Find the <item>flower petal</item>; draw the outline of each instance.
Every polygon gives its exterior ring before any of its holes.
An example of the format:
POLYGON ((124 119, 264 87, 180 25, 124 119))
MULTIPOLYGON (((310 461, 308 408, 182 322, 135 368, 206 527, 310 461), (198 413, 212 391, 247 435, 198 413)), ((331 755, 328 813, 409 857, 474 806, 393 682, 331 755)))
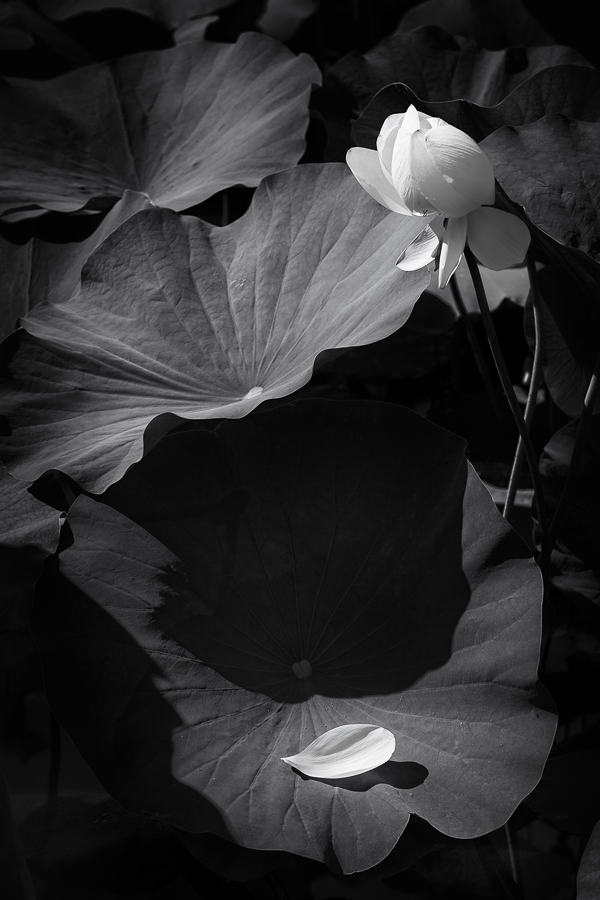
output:
POLYGON ((405 114, 396 114, 386 118, 376 142, 379 157, 382 169, 387 180, 393 187, 393 180, 391 172, 394 145, 401 126, 401 122, 405 114))
POLYGON ((428 224, 401 254, 396 262, 396 266, 403 271, 414 271, 427 265, 435 259, 440 243, 440 239, 428 224))
POLYGON ((462 131, 452 126, 446 124, 442 127, 434 128, 426 133, 425 144, 429 157, 446 182, 460 197, 463 205, 460 212, 447 209, 442 210, 452 216, 464 215, 484 204, 493 204, 495 200, 495 185, 493 167, 491 162, 475 141, 462 131))
POLYGON ((407 134, 411 134, 421 129, 422 125, 421 119, 421 115, 413 104, 410 104, 403 117, 401 125, 401 131, 407 134))
POLYGON ((483 207, 468 214, 468 240, 469 246, 478 261, 488 268, 496 271, 523 263, 530 242, 530 233, 525 223, 512 214, 491 207, 483 207))
POLYGON ((467 234, 468 216, 449 219, 441 241, 438 283, 440 288, 446 287, 450 278, 458 266, 463 253, 467 234))
POLYGON ((419 131, 409 134, 404 134, 399 131, 394 142, 391 167, 391 173, 393 184, 402 200, 411 211, 412 215, 425 215, 433 213, 439 213, 443 211, 430 198, 430 187, 436 194, 437 182, 443 180, 429 159, 425 147, 423 134, 419 131))
POLYGON ((354 147, 347 152, 346 161, 354 176, 365 190, 379 203, 392 211, 406 215, 411 215, 411 212, 401 200, 394 188, 385 176, 380 163, 377 151, 359 147, 354 147))
POLYGON ((281 759, 309 776, 323 778, 343 778, 364 773, 388 761, 395 750, 395 737, 390 731, 382 727, 365 724, 351 724, 334 728, 319 737, 304 750, 296 755, 281 759))

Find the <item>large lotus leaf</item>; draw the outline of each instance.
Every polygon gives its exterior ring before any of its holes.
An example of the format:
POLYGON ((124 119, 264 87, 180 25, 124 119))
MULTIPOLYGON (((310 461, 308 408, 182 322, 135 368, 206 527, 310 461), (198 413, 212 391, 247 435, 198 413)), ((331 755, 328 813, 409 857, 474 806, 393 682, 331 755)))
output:
POLYGON ((11 476, 4 468, 0 466, 0 570, 2 574, 0 585, 0 599, 5 598, 31 585, 39 578, 45 558, 57 549, 60 529, 59 512, 44 504, 31 495, 24 484, 11 476))
POLYGON ((14 244, 0 237, 0 263, 3 273, 3 297, 0 312, 0 341, 12 332, 17 325, 17 319, 24 316, 35 306, 43 301, 56 302, 67 299, 74 293, 79 284, 82 267, 94 249, 121 224, 136 212, 154 206, 145 195, 126 190, 122 199, 111 209, 91 236, 83 240, 64 243, 53 243, 33 236, 25 245, 14 244))
POLYGON ((395 113, 404 112, 411 103, 422 111, 435 116, 464 131, 479 142, 502 126, 518 126, 534 122, 547 115, 558 114, 589 122, 600 122, 600 72, 586 66, 566 64, 543 69, 518 86, 503 100, 494 107, 481 107, 467 99, 440 101, 422 99, 404 84, 391 84, 379 91, 352 127, 352 136, 356 145, 375 149, 377 136, 386 117, 395 113))
POLYGON ((111 506, 80 496, 69 514, 75 542, 61 557, 61 579, 37 605, 32 626, 42 654, 48 695, 54 711, 106 788, 125 806, 159 815, 185 831, 210 831, 256 849, 284 850, 318 859, 345 872, 365 870, 388 856, 414 812, 443 833, 466 839, 500 826, 539 779, 554 733, 554 719, 536 682, 540 630, 541 578, 524 544, 500 516, 486 490, 463 456, 464 441, 405 409, 387 403, 299 401, 206 431, 171 434, 104 496, 111 506), (382 725, 396 736, 393 760, 366 774, 340 781, 302 777, 282 761, 329 729, 348 723, 382 725))
POLYGON ((457 34, 469 37, 486 47, 499 48, 507 46, 522 47, 537 44, 552 44, 553 40, 533 18, 521 0, 486 0, 485 5, 478 0, 427 0, 408 10, 401 20, 401 30, 409 31, 424 25, 437 25, 452 34, 457 34))
POLYGON ((543 69, 563 65, 590 66, 585 57, 568 47, 550 46, 491 51, 466 38, 453 37, 438 27, 423 27, 408 33, 398 30, 364 55, 353 52, 339 60, 329 71, 317 99, 326 121, 329 140, 327 150, 330 159, 342 159, 350 144, 350 120, 359 114, 378 91, 396 82, 408 85, 415 96, 428 101, 460 100, 485 107, 493 107, 522 83, 543 69))
POLYGON ((404 323, 429 280, 429 271, 401 272, 392 263, 423 227, 423 219, 395 215, 371 199, 343 164, 294 167, 262 182, 246 215, 223 229, 162 209, 139 212, 111 234, 92 255, 83 271, 81 291, 71 301, 35 310, 5 345, 5 357, 11 371, 3 392, 3 407, 13 434, 1 439, 3 461, 17 477, 33 480, 51 468, 61 469, 91 491, 102 491, 142 455, 145 426, 162 414, 150 443, 183 418, 241 417, 265 400, 287 395, 309 381, 316 356, 327 349, 369 344, 391 334, 404 323))
POLYGON ((600 262, 600 122, 582 122, 560 115, 549 115, 542 119, 527 125, 499 129, 483 141, 481 146, 493 164, 496 178, 509 195, 525 207, 529 219, 543 231, 562 244, 580 249, 596 261, 600 262))
POLYGON ((588 842, 582 858, 577 876, 577 900, 596 900, 600 892, 600 820, 596 825, 588 842))
POLYGON ((79 14, 110 9, 125 9, 154 19, 173 31, 189 19, 204 16, 221 8, 231 4, 234 0, 37 0, 37 5, 48 16, 57 20, 63 20, 79 14))
POLYGON ((0 156, 3 165, 0 180, 0 211, 36 206, 62 211, 77 210, 94 198, 120 198, 127 189, 148 194, 155 203, 179 210, 199 203, 220 190, 238 183, 254 186, 265 176, 297 163, 305 147, 304 134, 308 121, 307 101, 312 85, 320 83, 320 72, 308 55, 296 56, 279 43, 261 34, 245 33, 234 45, 206 42, 185 43, 166 50, 141 53, 86 67, 45 82, 8 79, 0 88, 0 156))

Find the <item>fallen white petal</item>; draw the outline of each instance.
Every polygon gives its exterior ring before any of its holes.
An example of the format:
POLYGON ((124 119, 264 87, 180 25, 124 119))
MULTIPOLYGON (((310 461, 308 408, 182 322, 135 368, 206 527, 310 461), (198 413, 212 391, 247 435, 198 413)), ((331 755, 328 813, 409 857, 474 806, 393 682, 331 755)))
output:
POLYGON ((343 778, 365 773, 388 761, 395 750, 395 737, 390 731, 382 727, 365 724, 351 724, 334 728, 319 737, 301 752, 293 756, 281 759, 308 776, 323 778, 343 778))
POLYGON ((400 255, 396 262, 396 266, 403 271, 414 271, 427 265, 435 259, 439 245, 439 238, 428 224, 400 255))
POLYGON ((486 267, 496 271, 523 263, 530 241, 530 232, 526 225, 517 217, 504 211, 489 207, 482 207, 468 214, 467 240, 470 248, 479 262, 486 267))

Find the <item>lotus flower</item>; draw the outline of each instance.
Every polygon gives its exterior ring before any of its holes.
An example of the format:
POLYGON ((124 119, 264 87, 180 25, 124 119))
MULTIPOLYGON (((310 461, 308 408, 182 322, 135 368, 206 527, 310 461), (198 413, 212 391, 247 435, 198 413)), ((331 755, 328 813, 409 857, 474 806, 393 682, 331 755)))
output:
POLYGON ((420 268, 435 259, 440 289, 445 287, 460 262, 466 243, 483 266, 496 271, 522 263, 531 238, 527 226, 515 216, 491 207, 495 199, 495 184, 492 164, 476 142, 463 132, 440 119, 418 112, 412 104, 405 113, 392 115, 385 120, 377 140, 377 151, 356 147, 349 150, 346 159, 351 170, 364 189, 377 201, 392 211, 405 215, 431 217, 420 234, 403 252, 396 263, 399 268, 408 271, 420 268))

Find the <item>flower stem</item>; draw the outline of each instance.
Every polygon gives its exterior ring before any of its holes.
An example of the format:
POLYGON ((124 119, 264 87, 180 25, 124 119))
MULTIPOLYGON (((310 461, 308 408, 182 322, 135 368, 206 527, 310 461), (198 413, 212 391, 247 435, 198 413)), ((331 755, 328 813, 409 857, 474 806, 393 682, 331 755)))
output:
POLYGON ((498 423, 500 436, 504 434, 504 421, 502 412, 487 363, 461 294, 456 277, 452 275, 450 279, 450 287, 453 298, 459 311, 476 364, 484 385, 487 396, 498 423))
MULTIPOLYGON (((535 264, 531 251, 527 255, 527 265, 530 283, 533 308, 535 336, 535 344, 534 355, 524 419, 529 434, 537 400, 538 387, 541 377, 543 349, 543 341, 541 301, 535 264)), ((525 454, 525 448, 521 436, 519 436, 517 447, 510 476, 503 514, 504 518, 510 521, 514 506, 520 472, 525 454)))
POLYGON ((506 397, 523 443, 533 485, 536 499, 537 510, 542 534, 542 550, 547 540, 548 530, 544 499, 538 465, 529 434, 523 415, 519 406, 499 343, 496 331, 489 308, 477 262, 471 250, 467 247, 465 251, 465 256, 471 275, 490 348, 506 397))

